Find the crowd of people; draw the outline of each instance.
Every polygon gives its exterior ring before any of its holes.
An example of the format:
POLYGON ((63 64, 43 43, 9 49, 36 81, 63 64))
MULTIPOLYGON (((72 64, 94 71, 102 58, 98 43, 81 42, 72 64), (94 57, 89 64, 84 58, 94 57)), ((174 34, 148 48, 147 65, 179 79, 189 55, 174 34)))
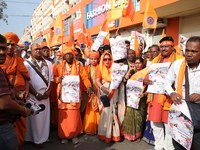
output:
MULTIPOLYGON (((58 136, 63 144, 66 144, 70 138, 73 144, 79 143, 78 136, 83 133, 92 135, 97 134, 98 138, 106 142, 115 141, 120 141, 123 136, 127 140, 139 143, 142 139, 148 143, 153 144, 155 150, 182 150, 184 148, 168 134, 168 120, 169 110, 172 103, 176 104, 180 104, 182 99, 185 99, 185 86, 184 73, 187 69, 190 86, 189 97, 190 101, 197 102, 200 100, 200 88, 198 88, 200 81, 200 37, 196 36, 190 37, 187 42, 184 56, 178 55, 174 45, 174 39, 170 36, 166 36, 159 41, 159 45, 153 45, 149 47, 147 52, 144 55, 145 44, 141 42, 137 50, 130 49, 130 41, 126 41, 127 58, 115 61, 114 62, 110 45, 104 45, 103 49, 90 52, 87 57, 83 57, 84 52, 77 47, 72 48, 63 45, 58 49, 54 49, 52 58, 51 49, 47 46, 42 47, 37 43, 30 45, 29 49, 26 53, 25 58, 22 58, 21 50, 17 46, 19 39, 16 34, 10 32, 0 36, 0 80, 1 84, 0 89, 0 147, 4 149, 24 149, 24 141, 30 141, 38 148, 43 148, 45 143, 50 143, 54 141, 49 136, 51 127, 56 127, 58 130, 58 136), (154 81, 150 80, 149 73, 150 66, 155 63, 164 63, 169 61, 171 64, 163 86, 165 89, 165 94, 159 94, 147 92, 148 85, 154 85, 154 81), (139 95, 139 105, 138 109, 127 106, 127 100, 126 85, 129 80, 139 81, 143 83, 143 90, 139 95), (121 65, 128 65, 128 69, 117 89, 111 91, 110 86, 112 78, 112 63, 117 63, 121 65), (65 83, 67 79, 77 81, 69 83, 77 87, 72 90, 77 91, 70 97, 64 97, 68 93, 64 90, 64 86, 70 88, 71 85, 65 83), (39 106, 46 106, 37 114, 34 113, 35 110, 31 107, 27 107, 27 103, 39 106), (76 102, 70 99, 78 94, 76 102)), ((194 128, 193 145, 194 150, 198 150, 200 146, 200 131, 194 128)))

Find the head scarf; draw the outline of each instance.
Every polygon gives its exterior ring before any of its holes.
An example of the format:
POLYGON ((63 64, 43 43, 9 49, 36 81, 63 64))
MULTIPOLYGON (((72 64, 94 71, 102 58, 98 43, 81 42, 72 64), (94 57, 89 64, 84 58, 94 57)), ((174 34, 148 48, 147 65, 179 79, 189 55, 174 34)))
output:
POLYGON ((89 54, 89 58, 99 58, 100 57, 99 52, 92 52, 89 54))
POLYGON ((17 45, 18 41, 19 43, 19 38, 15 33, 9 32, 2 35, 7 39, 7 43, 12 43, 17 45))
POLYGON ((100 71, 102 75, 102 77, 105 81, 110 82, 111 80, 111 76, 110 71, 111 73, 111 67, 109 68, 106 67, 103 60, 105 56, 105 55, 109 55, 111 58, 111 65, 113 61, 112 55, 110 53, 106 52, 104 52, 101 57, 100 60, 100 64, 99 65, 100 71))
POLYGON ((74 56, 75 52, 74 49, 69 47, 65 47, 63 50, 62 55, 63 53, 63 56, 68 53, 72 53, 74 56))

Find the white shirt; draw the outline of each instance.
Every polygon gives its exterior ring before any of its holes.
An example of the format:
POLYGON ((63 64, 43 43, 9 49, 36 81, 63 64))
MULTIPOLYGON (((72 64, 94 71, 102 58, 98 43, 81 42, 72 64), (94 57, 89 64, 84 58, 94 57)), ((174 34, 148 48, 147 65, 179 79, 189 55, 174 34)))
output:
MULTIPOLYGON (((184 57, 184 59, 176 60, 172 65, 169 70, 167 75, 165 79, 165 82, 164 87, 168 95, 169 95, 173 92, 175 92, 172 88, 171 84, 172 85, 175 81, 175 88, 177 89, 178 80, 178 76, 180 68, 180 67, 182 63, 185 59, 184 57)), ((198 67, 192 70, 186 63, 188 70, 189 88, 189 95, 192 95, 190 94, 195 93, 200 94, 200 65, 196 66, 198 67)), ((183 80, 182 91, 182 99, 185 99, 185 76, 183 80)))

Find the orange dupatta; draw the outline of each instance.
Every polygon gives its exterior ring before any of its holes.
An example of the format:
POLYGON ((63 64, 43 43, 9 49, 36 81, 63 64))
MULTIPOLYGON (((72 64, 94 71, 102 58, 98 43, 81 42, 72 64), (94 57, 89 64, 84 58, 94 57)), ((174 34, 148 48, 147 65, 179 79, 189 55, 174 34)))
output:
POLYGON ((111 58, 111 64, 113 62, 112 55, 110 53, 106 52, 104 52, 101 57, 100 60, 99 68, 102 75, 102 77, 106 82, 110 82, 111 81, 111 77, 110 73, 111 71, 111 67, 108 69, 105 65, 103 60, 105 56, 105 55, 109 55, 111 58))
POLYGON ((182 96, 182 86, 184 78, 185 73, 184 75, 184 73, 186 68, 186 60, 184 60, 181 65, 179 70, 178 79, 177 89, 177 93, 182 96))
POLYGON ((14 89, 18 91, 20 90, 24 90, 25 88, 25 79, 29 80, 30 78, 29 74, 28 76, 28 71, 24 65, 23 61, 25 61, 22 58, 18 57, 15 55, 12 56, 14 57, 10 57, 8 54, 6 57, 6 60, 4 64, 0 65, 0 66, 4 71, 9 79, 10 83, 13 85, 14 89))

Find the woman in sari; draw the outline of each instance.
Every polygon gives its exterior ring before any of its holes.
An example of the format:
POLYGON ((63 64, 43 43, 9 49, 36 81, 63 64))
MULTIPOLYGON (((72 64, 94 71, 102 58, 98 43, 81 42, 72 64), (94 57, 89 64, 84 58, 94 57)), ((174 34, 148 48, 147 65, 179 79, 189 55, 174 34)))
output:
POLYGON ((84 114, 83 128, 85 133, 88 134, 97 134, 98 128, 98 124, 100 116, 98 108, 97 97, 97 93, 98 89, 95 83, 96 75, 96 71, 98 66, 99 58, 100 57, 98 52, 93 52, 89 54, 90 63, 91 64, 85 67, 88 77, 92 85, 92 93, 87 103, 86 107, 85 116, 84 114))
MULTIPOLYGON (((142 93, 138 96, 140 97, 139 108, 137 109, 127 106, 126 108, 126 112, 124 118, 124 120, 122 124, 122 133, 124 136, 124 138, 131 141, 140 142, 140 139, 144 130, 145 123, 146 117, 146 96, 142 93)), ((135 60, 135 71, 136 73, 129 79, 134 80, 136 80, 142 82, 144 78, 145 74, 142 69, 143 65, 143 59, 140 57, 136 57, 135 60), (143 71, 140 71, 141 70, 143 71)), ((127 80, 127 75, 125 77, 127 80)))
POLYGON ((108 143, 112 140, 116 141, 120 141, 120 128, 118 116, 117 117, 118 111, 118 89, 116 89, 113 95, 109 100, 110 105, 111 106, 105 107, 100 99, 100 96, 107 95, 109 95, 110 90, 109 89, 110 84, 111 80, 111 69, 112 63, 113 61, 112 56, 110 53, 104 52, 101 57, 99 67, 97 71, 96 79, 96 83, 99 89, 98 88, 98 93, 99 101, 98 99, 99 104, 100 118, 98 129, 98 138, 104 140, 108 143))

